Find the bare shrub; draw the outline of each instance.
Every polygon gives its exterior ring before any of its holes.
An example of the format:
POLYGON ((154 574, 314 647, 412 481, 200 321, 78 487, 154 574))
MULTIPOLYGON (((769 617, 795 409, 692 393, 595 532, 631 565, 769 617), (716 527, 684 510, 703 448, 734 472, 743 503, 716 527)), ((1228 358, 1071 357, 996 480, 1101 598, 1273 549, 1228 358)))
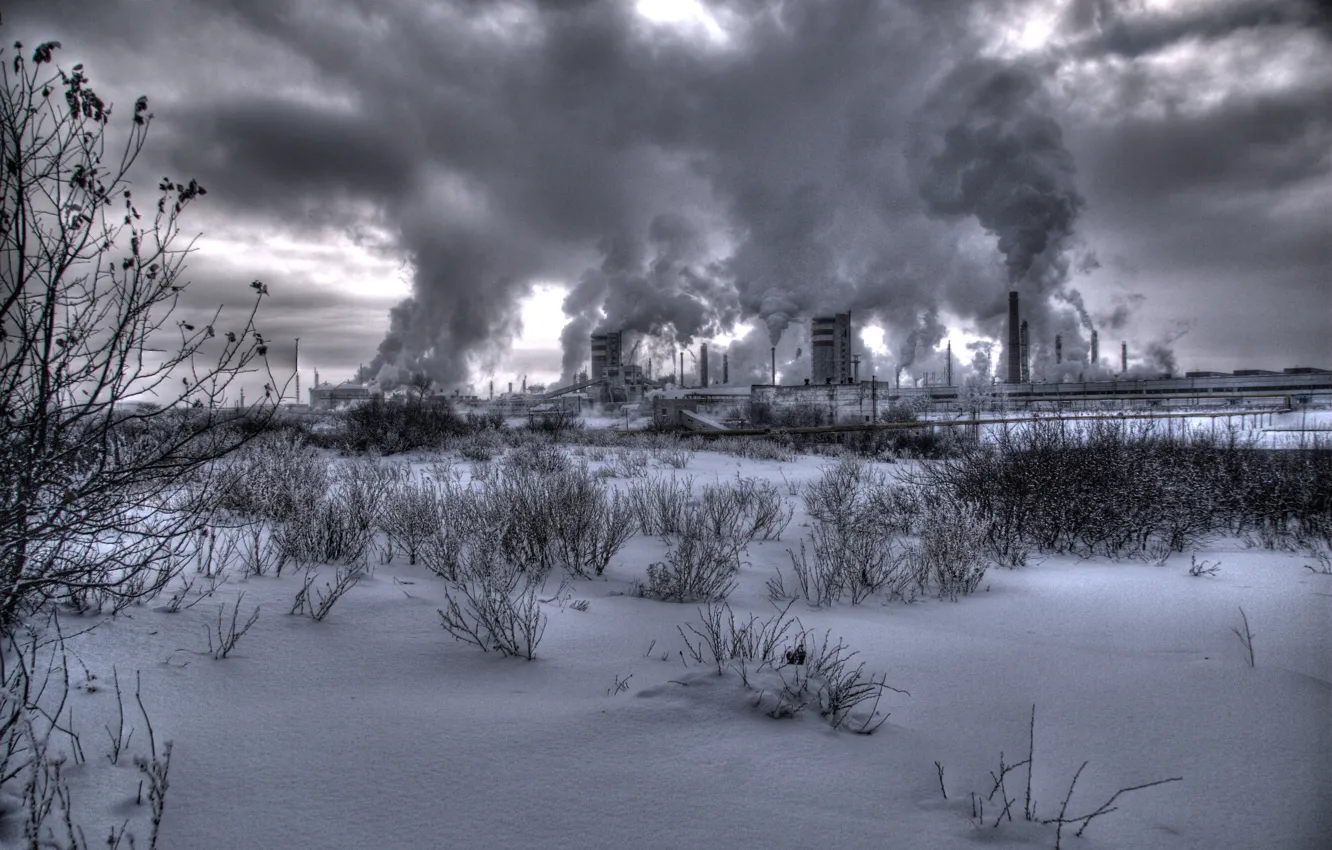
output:
POLYGON ((873 595, 882 593, 892 597, 904 596, 915 577, 912 570, 914 565, 908 548, 879 525, 869 522, 850 524, 815 523, 812 534, 813 546, 820 572, 828 577, 850 596, 852 604, 858 604, 873 595))
POLYGON ((229 624, 225 620, 225 605, 220 606, 216 626, 210 630, 208 626, 204 627, 208 642, 208 653, 216 660, 224 659, 232 652, 242 636, 256 623, 260 613, 260 606, 256 607, 243 626, 238 626, 238 612, 245 593, 241 593, 235 601, 229 624))
POLYGON ((956 601, 959 595, 968 595, 976 590, 983 578, 989 562, 986 553, 986 524, 976 509, 965 506, 941 503, 926 513, 920 536, 919 556, 922 568, 934 582, 940 596, 956 601))
POLYGON ((873 505, 873 496, 886 485, 886 477, 862 461, 855 458, 844 458, 836 464, 825 468, 819 478, 806 485, 803 497, 805 508, 812 518, 821 522, 833 524, 846 524, 860 522, 865 511, 873 505))
MULTIPOLYGON (((195 181, 161 180, 147 199, 132 192, 129 176, 146 142, 152 117, 142 96, 125 116, 123 145, 110 139, 111 108, 95 93, 81 64, 65 71, 54 64, 60 43, 47 41, 26 52, 18 42, 0 65, 0 140, 5 166, 0 176, 0 430, 0 629, 12 629, 26 616, 51 607, 71 595, 117 609, 160 594, 181 567, 174 546, 215 512, 223 492, 219 462, 253 437, 232 425, 237 413, 226 393, 240 374, 265 372, 266 345, 254 322, 267 286, 251 282, 252 308, 235 313, 200 309, 184 273, 190 249, 179 242, 181 214, 207 192, 195 181)), ((258 423, 272 417, 279 389, 269 373, 264 395, 250 412, 258 423)))
POLYGON ((492 460, 502 452, 504 448, 503 438, 497 430, 482 430, 460 438, 455 444, 458 452, 464 459, 476 462, 488 462, 492 460))
MULTIPOLYGON (((1178 781, 1183 781, 1183 777, 1173 777, 1118 789, 1105 803, 1084 815, 1068 816, 1068 808, 1078 779, 1089 763, 1085 760, 1075 772, 1056 816, 1049 818, 1039 818, 1031 792, 1034 757, 1035 707, 1033 704, 1029 736, 1029 749, 1027 759, 1014 763, 1006 763, 1002 751, 1000 755, 998 771, 991 771, 992 788, 988 793, 971 793, 971 817, 975 825, 997 828, 1006 820, 1011 823, 1013 819, 1013 805, 1018 802, 1016 795, 1010 797, 1007 790, 1007 776, 1015 770, 1025 767, 1026 779, 1025 801, 1021 813, 1026 821, 1045 825, 1056 824, 1055 849, 1062 848, 1062 826, 1080 824, 1075 836, 1080 837, 1093 819, 1118 810, 1114 804, 1123 794, 1178 781), (988 822, 985 811, 986 801, 994 803, 991 810, 995 820, 988 822), (998 802, 993 801, 996 793, 1001 796, 998 802)), ((935 762, 942 796, 947 799, 943 764, 935 762)))
POLYGON ((693 487, 693 476, 667 477, 656 476, 629 483, 626 491, 629 502, 637 519, 638 527, 643 534, 651 536, 662 536, 680 533, 684 528, 688 519, 693 487))
POLYGON ((238 531, 237 557, 243 576, 265 576, 271 571, 280 577, 286 561, 280 542, 274 534, 267 530, 263 522, 252 522, 238 531))
POLYGON ((675 449, 663 450, 656 454, 657 459, 666 465, 676 469, 683 469, 687 467, 694 457, 694 452, 681 448, 673 448, 675 449))
POLYGON ((636 524, 632 506, 627 498, 618 493, 608 493, 602 484, 581 472, 557 477, 553 482, 556 491, 551 518, 554 526, 551 536, 554 559, 559 565, 578 576, 601 576, 614 556, 634 533, 636 524))
POLYGON ((1199 577, 1210 575, 1215 575, 1220 570, 1220 563, 1209 562, 1205 560, 1199 562, 1195 552, 1191 557, 1191 563, 1188 571, 1190 576, 1199 577))
POLYGON ((740 673, 743 682, 748 686, 750 673, 756 673, 779 662, 782 657, 788 633, 799 621, 788 616, 790 604, 776 610, 774 615, 762 621, 752 614, 744 625, 736 626, 735 615, 727 602, 719 600, 710 600, 705 608, 699 609, 701 626, 690 624, 677 628, 692 657, 703 660, 706 651, 719 676, 729 667, 740 673), (697 644, 685 632, 685 627, 698 639, 697 644))
POLYGON ((284 521, 297 513, 300 507, 318 500, 328 491, 331 481, 328 463, 299 433, 286 431, 262 435, 230 458, 226 468, 222 507, 243 515, 276 521, 284 521))
POLYGON ((305 614, 318 623, 326 617, 336 603, 353 587, 358 583, 362 575, 360 570, 344 567, 336 570, 334 581, 324 582, 323 589, 313 588, 317 577, 313 570, 307 570, 301 587, 296 596, 290 614, 305 614), (309 593, 314 589, 314 599, 309 593))
POLYGON ((406 479, 399 482, 388 495, 379 520, 380 527, 386 534, 391 542, 402 549, 411 565, 416 564, 424 546, 439 532, 447 512, 444 503, 448 497, 438 484, 431 481, 420 481, 406 479))
POLYGON ((525 444, 512 450, 506 457, 506 465, 510 468, 540 475, 554 475, 572 470, 572 465, 566 453, 553 443, 543 441, 525 444))
POLYGON ((496 550, 481 543, 467 548, 460 560, 458 577, 446 583, 447 607, 438 611, 443 629, 456 640, 476 646, 484 651, 496 650, 503 655, 532 659, 545 629, 546 619, 539 606, 538 593, 544 582, 542 577, 519 569, 496 556, 496 550))
POLYGON ((671 544, 664 561, 651 564, 647 570, 648 585, 645 589, 645 594, 664 600, 681 602, 725 599, 734 586, 734 577, 739 569, 743 541, 716 535, 695 516, 690 521, 681 535, 671 544))
POLYGON ((632 449, 617 449, 611 455, 607 463, 599 472, 605 477, 634 478, 641 477, 646 474, 649 468, 650 455, 645 451, 632 449))

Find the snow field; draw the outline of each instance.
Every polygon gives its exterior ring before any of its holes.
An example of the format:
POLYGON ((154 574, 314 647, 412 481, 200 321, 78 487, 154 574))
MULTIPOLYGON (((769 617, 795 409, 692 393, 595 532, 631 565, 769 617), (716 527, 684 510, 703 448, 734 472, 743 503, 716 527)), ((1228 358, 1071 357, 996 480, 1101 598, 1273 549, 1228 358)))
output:
MULTIPOLYGON (((766 717, 735 674, 681 660, 678 626, 699 622, 698 606, 636 598, 632 586, 666 550, 661 541, 634 536, 600 579, 574 580, 571 598, 589 600, 588 610, 544 603, 548 626, 534 662, 502 657, 453 641, 439 626, 444 580, 401 559, 377 567, 320 622, 287 615, 301 573, 231 580, 212 598, 178 614, 141 606, 68 643, 101 687, 70 694, 89 762, 68 772, 90 845, 112 824, 140 817, 133 766, 106 764, 104 724, 115 717, 110 670, 141 671, 143 698, 158 741, 174 741, 161 848, 648 847, 957 847, 991 839, 1014 847, 1054 847, 1056 827, 1023 822, 1024 768, 1008 774, 1015 822, 990 826, 1000 807, 987 801, 985 825, 972 822, 969 793, 990 791, 990 772, 1026 757, 1030 710, 1036 705, 1033 792, 1039 817, 1053 817, 1084 759, 1069 814, 1092 812, 1120 788, 1175 776, 1184 780, 1126 794, 1079 839, 1065 826, 1064 848, 1316 848, 1332 833, 1332 578, 1307 571, 1298 555, 1252 550, 1227 540, 1197 554, 1222 566, 1215 576, 1190 577, 1187 554, 1159 566, 1054 557, 1014 570, 991 568, 978 592, 955 603, 940 600, 791 607, 804 627, 842 637, 866 668, 911 695, 884 694, 887 723, 870 737, 832 729, 812 711, 785 721, 766 717), (257 604, 262 615, 225 661, 201 655, 204 628, 243 591, 242 618, 257 604), (1242 605, 1253 629, 1256 664, 1252 669, 1235 633, 1242 605), (941 795, 934 761, 943 764, 947 801, 941 795)), ((795 518, 780 541, 752 542, 729 602, 739 620, 772 613, 764 586, 810 522, 797 498, 795 518)), ((784 464, 698 452, 683 471, 699 486, 739 475, 767 478, 779 488, 815 479, 829 460, 805 456, 784 464)), ((129 748, 139 752, 146 731, 139 728, 129 748)))

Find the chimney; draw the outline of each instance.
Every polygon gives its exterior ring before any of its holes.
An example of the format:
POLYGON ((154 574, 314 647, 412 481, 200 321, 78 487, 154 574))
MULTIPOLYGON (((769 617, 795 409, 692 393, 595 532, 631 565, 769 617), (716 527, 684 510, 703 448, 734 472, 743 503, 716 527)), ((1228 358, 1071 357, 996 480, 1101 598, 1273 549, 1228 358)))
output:
POLYGON ((953 385, 953 373, 951 349, 951 340, 948 340, 946 352, 947 358, 946 385, 950 387, 953 385))
POLYGON ((1056 335, 1055 340, 1055 351, 1056 363, 1057 365, 1062 364, 1062 335, 1056 335))
POLYGON ((493 389, 494 383, 492 378, 489 382, 489 400, 493 400, 493 389))
POLYGON ((702 343, 700 346, 699 365, 701 386, 705 388, 709 386, 709 374, 708 347, 706 343, 702 343))
POLYGON ((525 396, 527 392, 527 380, 525 374, 522 378, 522 392, 525 396))
POLYGON ((1015 291, 1010 291, 1008 297, 1008 343, 1006 348, 1007 362, 1007 382, 1016 384, 1021 382, 1020 323, 1019 325, 1019 294, 1015 291))
POLYGON ((1019 338, 1020 362, 1020 383, 1027 383, 1031 381, 1029 361, 1029 334, 1027 321, 1023 320, 1020 325, 1019 338))
POLYGON ((1121 373, 1127 373, 1127 359, 1128 361, 1127 345, 1126 341, 1121 343, 1121 373))
POLYGON ((722 384, 729 384, 729 369, 728 354, 724 352, 722 363, 722 384))
POLYGON ((684 387, 684 352, 681 350, 679 357, 679 379, 677 382, 678 387, 684 387))
POLYGON ((511 395, 513 394, 513 384, 512 382, 508 382, 508 394, 511 395))
POLYGON ((1090 351, 1090 364, 1094 366, 1099 362, 1099 349, 1098 332, 1094 328, 1091 332, 1090 351))
POLYGON ((772 385, 776 387, 775 349, 775 345, 771 349, 771 375, 772 385))

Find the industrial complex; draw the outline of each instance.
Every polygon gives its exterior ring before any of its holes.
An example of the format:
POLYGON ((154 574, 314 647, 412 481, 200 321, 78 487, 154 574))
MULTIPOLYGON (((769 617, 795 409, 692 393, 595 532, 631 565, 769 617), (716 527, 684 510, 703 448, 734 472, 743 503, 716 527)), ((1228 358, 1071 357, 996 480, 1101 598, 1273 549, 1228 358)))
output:
MULTIPOLYGON (((590 367, 571 384, 556 388, 513 386, 497 394, 492 380, 486 396, 438 393, 428 397, 462 407, 483 409, 509 416, 534 416, 553 413, 574 414, 594 410, 617 414, 631 410, 663 425, 682 424, 699 429, 748 423, 760 408, 767 411, 795 408, 818 411, 819 421, 834 425, 880 422, 895 405, 905 404, 916 410, 969 411, 1236 405, 1281 401, 1288 405, 1332 402, 1332 370, 1296 366, 1277 371, 1246 369, 1228 373, 1201 371, 1151 377, 1128 377, 1127 344, 1121 345, 1121 371, 1112 379, 1054 383, 1033 380, 1030 365, 1030 337, 1017 292, 1010 292, 1002 375, 990 383, 954 385, 950 363, 945 381, 922 385, 860 377, 851 312, 815 317, 810 320, 809 376, 779 386, 776 382, 776 355, 773 349, 771 379, 767 384, 731 386, 727 353, 721 353, 719 365, 711 362, 707 342, 679 352, 679 360, 654 377, 652 359, 640 362, 638 354, 645 341, 618 330, 600 330, 590 336, 590 367), (685 356, 691 357, 696 385, 687 385, 685 356)), ((309 389, 309 410, 333 410, 377 398, 407 397, 405 386, 384 392, 372 384, 320 382, 316 370, 314 386, 309 389)), ((1099 362, 1099 337, 1092 329, 1089 361, 1099 362)), ((1054 337, 1054 363, 1063 363, 1062 338, 1054 337)))

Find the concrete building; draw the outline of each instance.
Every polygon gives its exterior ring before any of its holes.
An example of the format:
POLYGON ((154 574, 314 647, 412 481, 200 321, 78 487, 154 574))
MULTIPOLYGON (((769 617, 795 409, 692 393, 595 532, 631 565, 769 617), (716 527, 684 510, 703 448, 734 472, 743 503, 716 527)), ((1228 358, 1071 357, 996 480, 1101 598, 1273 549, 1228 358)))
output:
POLYGON ((812 384, 816 385, 843 384, 852 381, 852 341, 851 316, 849 312, 811 319, 812 384))
POLYGON ((348 381, 337 385, 325 382, 308 389, 310 410, 332 410, 367 401, 373 396, 369 386, 348 381))
POLYGON ((607 371, 611 369, 619 370, 622 360, 622 334, 617 331, 592 334, 591 339, 591 363, 590 380, 598 380, 609 377, 607 371))

